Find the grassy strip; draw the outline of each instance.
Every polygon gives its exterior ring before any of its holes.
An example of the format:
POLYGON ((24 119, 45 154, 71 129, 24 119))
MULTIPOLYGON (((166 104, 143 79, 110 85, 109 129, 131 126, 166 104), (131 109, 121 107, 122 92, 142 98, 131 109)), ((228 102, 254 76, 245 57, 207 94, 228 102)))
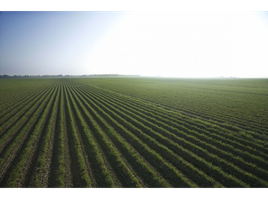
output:
MULTIPOLYGON (((226 159, 230 160, 230 161, 235 163, 241 168, 248 170, 254 174, 256 171, 256 175, 261 177, 265 174, 267 174, 265 170, 267 163, 263 158, 238 149, 233 148, 234 152, 234 155, 229 152, 223 150, 220 145, 224 145, 225 148, 227 144, 220 143, 222 142, 215 140, 213 140, 209 142, 210 143, 215 144, 213 145, 209 144, 206 142, 206 144, 203 142, 204 145, 208 144, 209 146, 212 150, 212 151, 216 150, 217 151, 226 159), (242 157, 236 156, 235 157, 239 152, 242 157), (256 163, 255 164, 249 163, 252 162, 252 161, 256 163), (249 160, 250 162, 246 162, 245 160, 249 160), (258 167, 255 166, 257 165, 258 167)), ((168 130, 172 132, 177 132, 177 130, 161 122, 166 120, 163 117, 162 120, 155 113, 154 117, 149 117, 153 115, 147 112, 143 114, 137 111, 140 107, 135 107, 135 109, 131 109, 131 105, 124 106, 125 102, 122 102, 119 109, 123 107, 127 110, 131 110, 133 114, 134 113, 142 115, 141 118, 146 119, 154 120, 153 125, 154 124, 159 123, 161 123, 161 126, 168 130), (159 118, 158 122, 156 120, 155 122, 155 118, 159 118)), ((196 131, 189 130, 189 129, 184 127, 184 126, 177 125, 177 126, 179 130, 183 130, 187 132, 187 134, 184 133, 184 137, 192 137, 189 139, 196 139, 192 136, 203 137, 201 140, 206 139, 204 140, 211 139, 211 138, 204 134, 199 134, 200 130, 196 131)), ((110 104, 114 101, 109 98, 110 99, 106 101, 110 104)), ((115 107, 120 102, 117 102, 112 105, 115 107)), ((136 118, 136 115, 132 114, 132 117, 136 118)), ((144 110, 144 107, 141 109, 144 110)))
POLYGON ((13 115, 9 118, 2 124, 1 123, 0 130, 0 137, 2 137, 10 129, 7 129, 13 126, 11 125, 16 126, 18 120, 19 122, 21 118, 25 116, 27 116, 27 112, 32 105, 34 105, 41 97, 45 92, 41 91, 33 98, 28 101, 27 102, 26 104, 22 104, 22 106, 18 106, 20 107, 14 111, 13 115))
POLYGON ((58 153, 58 161, 57 172, 56 181, 57 179, 56 187, 63 188, 68 186, 65 179, 67 171, 66 166, 66 162, 65 151, 66 147, 65 146, 66 142, 65 141, 67 136, 65 136, 66 129, 65 125, 66 125, 65 113, 66 114, 64 111, 64 103, 63 90, 61 85, 61 89, 60 108, 60 119, 59 126, 60 124, 59 140, 60 140, 58 148, 59 148, 58 153))
MULTIPOLYGON (((37 109, 33 114, 25 125, 16 136, 12 142, 8 147, 5 152, 1 155, 0 162, 0 179, 1 179, 5 171, 5 170, 13 158, 16 154, 16 153, 21 146, 25 139, 28 135, 34 124, 35 124, 48 100, 52 94, 53 90, 53 88, 50 88, 52 89, 45 94, 43 96, 39 101, 41 102, 41 105, 38 104, 38 108, 37 109)), ((35 109, 34 107, 30 109, 35 109)))
MULTIPOLYGON (((142 102, 139 106, 142 107, 142 105, 141 104, 146 103, 142 100, 138 99, 134 98, 135 99, 128 97, 130 96, 122 95, 121 94, 108 90, 103 88, 97 87, 97 89, 101 91, 105 91, 106 95, 107 93, 112 94, 113 94, 117 96, 121 96, 119 97, 129 100, 131 100, 131 102, 142 102)), ((151 104, 153 103, 150 104, 150 109, 152 109, 152 111, 155 106, 152 104, 156 104, 155 103, 151 104)), ((234 137, 237 139, 243 139, 240 137, 234 137)), ((229 128, 231 126, 232 127, 234 126, 228 125, 229 128)), ((230 134, 228 135, 232 137, 234 135, 230 135, 230 134)), ((223 131, 226 132, 226 129, 223 131)), ((166 109, 165 112, 167 111, 166 109)), ((172 112, 174 111, 169 111, 172 112)), ((183 116, 186 117, 188 116, 183 116)), ((176 114, 178 114, 177 112, 176 114)), ((248 140, 247 142, 249 142, 248 140)))
POLYGON ((28 94, 30 93, 25 92, 25 97, 23 97, 22 101, 21 99, 13 102, 13 101, 8 105, 5 107, 9 110, 6 112, 2 111, 0 112, 4 115, 3 116, 0 121, 0 136, 11 124, 11 123, 16 121, 21 115, 23 110, 25 111, 27 107, 35 102, 38 96, 40 96, 50 89, 48 88, 42 90, 38 90, 30 95, 28 94), (13 120, 10 120, 11 119, 13 120), (4 128, 6 129, 3 129, 4 128))
MULTIPOLYGON (((268 172, 263 169, 259 168, 258 169, 256 165, 247 162, 240 157, 236 156, 229 152, 223 150, 217 147, 212 145, 209 143, 207 143, 207 136, 203 134, 201 134, 195 131, 187 129, 183 126, 179 126, 179 129, 170 126, 162 122, 164 119, 160 120, 162 119, 156 120, 155 118, 149 117, 148 118, 148 113, 144 114, 137 111, 139 109, 138 108, 135 110, 128 107, 128 109, 122 110, 130 116, 137 120, 141 119, 143 120, 143 124, 156 130, 161 132, 166 130, 169 131, 176 133, 176 135, 174 134, 169 134, 169 136, 172 135, 174 139, 174 137, 183 136, 183 137, 191 140, 195 144, 200 144, 199 146, 203 145, 210 148, 214 151, 217 151, 222 154, 226 158, 234 159, 242 163, 239 163, 242 168, 246 168, 250 171, 258 171, 264 175, 264 174, 268 174, 268 172), (195 137, 200 135, 204 137, 200 139, 195 137), (151 120, 149 121, 151 122, 147 121, 146 120, 151 120), (158 126, 155 125, 158 124, 158 126)), ((116 103, 112 103, 110 100, 108 104, 112 104, 113 108, 117 107, 119 109, 124 107, 121 103, 119 107, 116 103)), ((267 164, 268 163, 261 158, 257 157, 258 160, 263 162, 267 164)), ((254 157, 254 155, 251 156, 254 157)))
MULTIPOLYGON (((128 110, 122 109, 121 107, 122 112, 121 113, 121 117, 129 121, 134 125, 142 129, 146 132, 147 132, 147 135, 144 135, 146 139, 149 139, 148 135, 149 131, 152 135, 153 141, 156 135, 157 136, 162 139, 160 140, 168 141, 169 143, 174 145, 183 150, 200 161, 204 162, 208 166, 215 169, 223 175, 234 181, 244 187, 248 187, 250 185, 247 185, 238 179, 224 172, 217 167, 208 162, 201 157, 200 157, 188 150, 177 144, 179 143, 175 143, 167 137, 171 136, 175 137, 176 135, 167 131, 161 127, 159 127, 147 121, 147 126, 149 124, 150 124, 150 128, 142 123, 134 119, 125 113, 129 113, 128 110), (159 129, 157 130, 161 130, 160 133, 162 134, 160 134, 152 129, 152 127, 159 129), (169 135, 170 136, 165 136, 161 135, 164 133, 169 135)), ((238 168, 234 165, 222 159, 215 155, 210 153, 206 150, 188 141, 183 138, 179 138, 178 136, 175 138, 180 140, 180 143, 183 142, 206 153, 206 155, 213 156, 213 157, 218 159, 222 162, 237 169, 237 170, 240 168, 238 168)), ((145 119, 140 118, 140 121, 146 121, 145 119)), ((110 108, 116 110, 114 106, 110 108)), ((244 171, 244 173, 250 174, 248 173, 244 171)))
MULTIPOLYGON (((158 160, 157 161, 160 168, 160 162, 163 167, 161 167, 162 170, 164 170, 164 165, 166 169, 167 170, 171 172, 180 179, 187 185, 191 187, 197 187, 197 185, 191 181, 183 174, 178 170, 171 164, 167 162, 164 158, 155 151, 147 146, 145 142, 141 141, 133 132, 129 131, 128 127, 132 127, 137 130, 134 132, 140 131, 124 120, 125 119, 120 118, 120 120, 114 120, 117 119, 111 116, 110 119, 113 123, 115 128, 116 126, 118 131, 120 128, 124 132, 131 137, 132 141, 133 142, 139 145, 139 148, 136 148, 137 151, 143 150, 148 155, 150 155, 150 158, 154 161, 158 160), (122 123, 126 126, 119 125, 123 122, 125 122, 126 123, 122 123)), ((104 109, 105 109, 107 114, 110 113, 111 115, 111 112, 109 108, 105 107, 104 109)), ((171 176, 171 174, 163 174, 166 176, 171 176)), ((115 115, 118 115, 114 113, 112 113, 115 115)), ((100 103, 97 104, 100 106, 100 103)), ((150 160, 147 161, 150 162, 150 160)))
MULTIPOLYGON (((199 169, 195 167, 190 163, 185 160, 177 155, 177 154, 171 151, 171 150, 164 146, 159 143, 158 144, 159 147, 160 145, 163 150, 164 148, 164 151, 159 151, 160 153, 164 152, 168 152, 168 154, 173 156, 174 157, 178 160, 179 160, 185 165, 189 168, 190 168, 200 175, 207 179, 208 180, 212 183, 214 183, 214 187, 224 187, 224 186, 218 183, 212 178, 207 175, 199 169)), ((136 127, 142 128, 140 129, 144 129, 145 128, 139 125, 136 127)), ((113 105, 112 108, 118 107, 117 106, 117 105, 113 105)), ((147 131, 144 131, 148 133, 148 128, 147 131)), ((117 112, 115 109, 114 112, 117 112)), ((92 97, 95 98, 96 100, 96 97, 92 97)), ((106 110, 108 109, 106 108, 105 108, 106 110)), ((97 100, 100 101, 102 100, 97 100)), ((124 118, 126 119, 125 116, 124 118)))
POLYGON ((6 144, 10 141, 15 133, 23 128, 27 122, 28 119, 38 107, 38 105, 40 105, 42 101, 41 99, 43 99, 45 95, 49 92, 49 91, 50 90, 46 91, 42 94, 39 95, 41 96, 37 96, 33 103, 30 104, 32 105, 27 106, 21 111, 18 113, 24 112, 24 113, 17 121, 14 119, 16 121, 11 128, 6 131, 4 135, 3 133, 0 138, 0 153, 4 149, 6 144))
MULTIPOLYGON (((141 123, 133 118, 134 117, 129 115, 132 114, 127 110, 121 107, 117 109, 119 109, 123 111, 121 116, 122 118, 131 120, 132 124, 134 123, 134 125, 141 128, 141 129, 145 128, 145 131, 148 133, 149 130, 153 135, 153 137, 158 136, 162 139, 163 139, 169 142, 169 143, 173 143, 173 142, 160 134, 151 129, 152 128, 158 129, 161 133, 166 133, 164 134, 168 137, 172 136, 175 137, 180 140, 179 142, 181 143, 182 141, 193 147, 198 149, 202 151, 215 159, 219 160, 219 162, 224 163, 229 166, 244 174, 265 185, 267 185, 267 183, 261 179, 248 172, 241 169, 232 163, 228 162, 223 159, 219 158, 217 155, 210 153, 206 150, 193 143, 188 141, 183 138, 181 138, 174 134, 166 130, 161 127, 159 127, 154 124, 147 121, 143 118, 140 118, 139 116, 140 121, 142 121, 145 123, 141 123), (149 128, 147 128, 143 125, 146 124, 149 128), (126 114, 127 112, 128 114, 128 115, 126 114)), ((187 136, 184 132, 177 130, 174 131, 187 136)), ((113 107, 109 107, 112 109, 115 111, 117 111, 115 109, 116 105, 111 106, 113 107)), ((175 142, 174 145, 175 145, 178 147, 175 142)), ((199 142, 204 142, 199 140, 199 142)), ((160 123, 162 122, 158 122, 158 124, 160 123)), ((192 136, 191 136, 192 138, 194 137, 192 136)), ((109 105, 111 104, 110 102, 109 105)))
POLYGON ((26 144, 24 149, 21 152, 21 156, 20 156, 18 161, 14 167, 12 169, 9 175, 7 182, 7 187, 21 187, 23 183, 25 174, 25 170, 27 170, 27 166, 31 163, 28 161, 30 161, 32 157, 35 152, 37 142, 39 139, 46 119, 53 102, 54 97, 56 93, 56 88, 53 92, 52 96, 49 100, 49 101, 37 123, 34 128, 34 130, 31 134, 26 144))
POLYGON ((67 95, 66 87, 64 87, 64 91, 66 100, 66 104, 68 111, 69 116, 70 118, 70 122, 69 122, 72 129, 72 134, 74 138, 74 147, 76 152, 76 156, 79 164, 80 172, 79 170, 80 178, 81 178, 83 182, 82 184, 86 186, 84 187, 92 187, 92 186, 89 174, 88 173, 87 166, 85 160, 83 156, 83 152, 82 147, 80 142, 81 142, 78 136, 77 128, 76 126, 74 117, 73 112, 71 108, 69 97, 67 95))
MULTIPOLYGON (((198 87, 191 89, 193 87, 187 88, 188 83, 186 82, 182 84, 178 82, 175 85, 181 86, 177 88, 168 86, 175 86, 173 85, 167 84, 161 80, 162 81, 157 80, 156 83, 162 82, 155 87, 155 85, 145 81, 143 86, 141 83, 143 83, 144 79, 135 80, 130 84, 129 80, 123 80, 125 84, 119 85, 122 79, 107 79, 102 81, 96 80, 91 80, 83 81, 89 84, 107 88, 111 90, 127 94, 130 96, 136 96, 136 98, 144 99, 152 101, 161 103, 178 109, 191 110, 194 106, 196 109, 194 114, 198 113, 204 115, 204 111, 215 114, 220 114, 221 117, 225 118, 224 120, 230 121, 230 119, 226 119, 225 116, 230 113, 233 117, 237 117, 244 118, 244 122, 247 126, 248 121, 252 118, 251 114, 259 111, 263 119, 267 119, 264 113, 266 112, 260 110, 258 106, 251 106, 260 103, 264 106, 267 106, 267 98, 263 96, 255 96, 251 94, 253 93, 242 95, 239 93, 238 97, 233 91, 230 95, 235 95, 241 103, 239 105, 238 109, 229 108, 234 106, 238 104, 234 102, 233 98, 231 102, 227 97, 228 103, 227 105, 225 101, 221 102, 221 100, 227 98, 222 94, 230 94, 220 90, 207 93, 213 98, 212 99, 208 98, 205 94, 207 90, 203 91, 203 89, 198 87), (244 101, 246 103, 244 107, 247 107, 250 102, 251 104, 247 110, 242 107, 244 101), (201 109, 202 113, 200 113, 200 105, 202 105, 201 109), (221 110, 224 105, 226 109, 221 110), (199 100, 199 96, 204 97, 199 100), (235 103, 233 106, 229 103, 235 103), (186 94, 182 96, 178 94, 186 94), (194 94, 196 98, 192 98, 194 94), (217 101, 213 101, 213 99, 217 99, 217 101), (246 114, 243 116, 240 114, 246 114), (248 118, 246 120, 244 116, 248 118), (219 101, 221 103, 219 106, 219 101), (249 111, 250 108, 252 112, 249 111), (137 87, 136 85, 141 86, 137 87)), ((262 121, 261 123, 257 117, 254 121, 261 125, 256 129, 260 131, 260 126, 263 125, 266 129, 262 130, 267 133, 267 125, 262 121)), ((237 119, 233 120, 233 122, 236 123, 237 119)), ((216 119, 218 117, 212 117, 212 119, 216 119)), ((82 78, 81 81, 79 80, 77 81, 83 82, 82 78)), ((263 91, 267 88, 262 88, 263 91)), ((198 86, 197 84, 194 86, 198 86)))
MULTIPOLYGON (((131 102, 129 98, 118 95, 115 97, 116 95, 111 96, 111 94, 108 95, 106 91, 105 95, 108 99, 109 101, 113 99, 114 99, 123 103, 122 106, 127 103, 127 107, 131 107, 131 104, 137 105, 133 108, 142 111, 147 111, 152 112, 152 117, 162 116, 162 120, 168 119, 171 121, 176 122, 176 124, 185 124, 185 126, 188 126, 184 123, 188 121, 184 121, 187 119, 191 121, 193 121, 191 120, 193 119, 185 115, 183 116, 179 113, 175 113, 172 111, 165 109, 165 110, 161 112, 158 110, 163 110, 162 108, 156 107, 151 104, 145 103, 146 102, 141 102, 141 100, 131 99, 131 102), (123 99, 125 99, 125 101, 119 100, 119 97, 123 99), (169 116, 165 115, 169 112, 169 116), (137 102, 139 103, 134 103, 137 102)), ((226 138, 227 134, 225 129, 221 131, 222 135, 226 136, 223 137, 218 134, 213 134, 213 132, 210 132, 210 136, 211 134, 216 137, 216 140, 221 139, 227 139, 227 141, 233 143, 233 139, 235 138, 241 141, 241 138, 237 138, 234 134, 228 134, 229 137, 231 137, 231 140, 226 138)), ((202 130, 200 129, 197 130, 198 132, 203 131, 204 128, 210 127, 213 126, 215 127, 215 125, 204 121, 198 120, 203 124, 202 128, 203 128, 202 130), (205 122, 205 127, 204 125, 205 122)), ((102 95, 101 90, 97 90, 91 87, 91 91, 93 91, 98 94, 102 95)), ((252 149, 248 144, 243 145, 244 148, 248 148, 255 151, 257 154, 259 150, 252 149)), ((254 146, 258 145, 259 148, 263 148, 263 145, 259 145, 255 143, 255 141, 250 144, 254 146)), ((215 133, 220 131, 218 129, 214 129, 215 133)), ((235 144, 242 145, 241 143, 235 142, 235 144)), ((248 140, 243 140, 242 138, 242 141, 251 142, 248 140)), ((193 128, 191 122, 190 123, 191 128, 193 128)), ((220 128, 219 126, 216 127, 220 128)), ((173 125, 175 124, 174 122, 173 125)))
POLYGON ((42 148, 42 150, 39 154, 36 165, 36 169, 39 169, 33 172, 32 177, 32 181, 30 185, 28 186, 33 187, 47 187, 47 183, 49 171, 49 166, 51 163, 51 157, 53 145, 54 136, 55 132, 55 127, 57 112, 58 112, 59 98, 60 91, 59 90, 59 86, 57 86, 57 91, 56 98, 53 105, 51 115, 49 116, 49 120, 48 124, 46 128, 46 132, 42 148))
MULTIPOLYGON (((24 99, 26 100, 27 98, 44 89, 44 88, 48 88, 51 87, 43 84, 40 84, 43 86, 33 87, 29 86, 31 85, 26 85, 19 87, 9 87, 10 85, 15 84, 15 86, 17 85, 21 85, 21 82, 15 83, 12 81, 7 85, 6 86, 2 85, 1 84, 0 95, 4 97, 0 99, 5 101, 3 101, 1 102, 0 109, 4 108, 4 110, 7 110, 12 111, 9 109, 17 105, 17 106, 20 105, 15 103, 17 102, 24 101, 24 99)), ((0 118, 2 118, 2 115, 0 115, 0 118)))
MULTIPOLYGON (((139 136, 143 138, 149 142, 150 141, 154 143, 159 147, 165 151, 171 152, 169 153, 172 154, 172 151, 165 146, 156 141, 153 137, 148 136, 148 134, 145 134, 136 127, 133 125, 134 121, 137 126, 139 123, 139 128, 144 128, 142 129, 151 130, 146 127, 144 127, 144 125, 133 119, 132 120, 131 124, 124 119, 130 118, 122 112, 118 110, 113 107, 112 109, 115 111, 110 112, 114 117, 115 118, 125 123, 130 129, 137 130, 136 133, 139 133, 139 136), (117 115, 120 114, 121 116, 117 115)), ((229 179, 230 179, 236 183, 241 186, 248 187, 246 184, 234 177, 224 172, 219 168, 208 162, 202 158, 194 154, 190 151, 180 146, 177 146, 181 149, 180 150, 184 151, 187 155, 191 156, 200 162, 204 163, 207 167, 212 169, 216 171, 225 177, 229 179)), ((167 140, 167 138, 165 138, 159 134, 157 133, 156 132, 156 136, 162 137, 163 139, 167 140)), ((103 109, 109 110, 110 109, 104 106, 103 105, 103 109)), ((102 100, 98 99, 98 103, 99 102, 102 100)), ((175 156, 177 155, 173 153, 174 157, 175 156)))
MULTIPOLYGON (((142 88, 135 93, 134 93, 130 90, 122 90, 122 88, 113 88, 112 90, 118 91, 123 93, 128 94, 137 98, 140 98, 163 104, 169 106, 176 108, 182 108, 182 104, 183 106, 183 110, 189 111, 195 114, 198 113, 208 118, 210 115, 212 119, 217 119, 217 118, 222 121, 233 121, 234 124, 238 121, 237 116, 241 116, 240 115, 233 111, 228 109, 226 111, 222 112, 218 109, 222 107, 221 105, 220 107, 214 104, 216 103, 210 100, 212 99, 206 99, 206 102, 201 101, 202 103, 203 102, 201 110, 202 112, 201 114, 200 109, 200 101, 198 101, 198 102, 192 99, 192 95, 188 95, 182 98, 174 98, 176 95, 170 94, 169 98, 166 98, 162 95, 158 95, 160 94, 155 91, 159 91, 163 92, 161 93, 166 92, 161 89, 160 85, 160 89, 152 87, 157 90, 152 90, 152 91, 148 90, 147 92, 142 88), (231 116, 227 117, 225 117, 229 114, 231 116), (206 105, 210 105, 210 106, 206 106, 206 105)), ((249 120, 244 120, 244 124, 240 125, 243 127, 250 127, 250 123, 246 124, 249 120)), ((259 125, 256 130, 256 131, 260 130, 260 126, 263 124, 258 123, 259 125)), ((183 91, 187 91, 186 88, 179 88, 183 91)), ((220 95, 219 94, 218 98, 224 98, 224 96, 220 95)), ((174 94, 178 91, 172 90, 175 92, 174 94)), ((221 103, 224 105, 225 101, 221 103)), ((265 128, 262 130, 266 132, 265 128)), ((165 89, 170 89, 166 87, 165 87, 165 89)), ((241 115, 241 112, 237 112, 240 113, 241 115)), ((111 89, 111 87, 108 88, 111 89)), ((105 83, 104 86, 105 88, 105 83)), ((135 89, 137 88, 132 88, 135 89)))
POLYGON ((114 139, 113 141, 117 141, 115 142, 120 145, 117 147, 121 146, 123 150, 122 153, 127 153, 126 159, 127 159, 133 163, 133 160, 135 165, 134 168, 135 170, 136 168, 139 173, 141 168, 142 169, 141 173, 142 177, 146 182, 151 184, 154 183, 159 183, 155 185, 152 186, 157 187, 171 187, 168 182, 165 181, 157 171, 155 171, 153 167, 148 163, 146 161, 131 145, 132 144, 127 143, 120 134, 116 133, 116 132, 113 127, 108 124, 101 116, 102 115, 106 118, 108 117, 114 123, 119 127, 122 129, 124 129, 121 125, 116 122, 111 118, 101 109, 93 102, 89 99, 83 95, 83 98, 80 93, 79 94, 77 89, 76 91, 79 97, 87 107, 85 108, 89 109, 90 113, 93 115, 94 119, 98 120, 98 124, 100 124, 100 125, 108 130, 108 132, 107 136, 114 139), (91 107, 94 106, 101 114, 99 114, 91 107), (149 178, 145 175, 149 174, 149 178))
POLYGON ((71 92, 68 87, 67 90, 70 96, 71 101, 79 120, 81 125, 83 129, 83 131, 86 136, 91 149, 92 149, 92 152, 90 153, 93 153, 97 163, 98 163, 99 167, 100 170, 103 176, 105 181, 109 187, 116 187, 116 185, 111 175, 109 170, 106 165, 103 157, 100 151, 100 149, 98 145, 94 139, 93 138, 92 133, 88 130, 90 130, 79 109, 74 100, 72 92, 71 92))
MULTIPOLYGON (((87 121, 91 126, 91 127, 97 136, 95 136, 101 139, 101 140, 99 144, 104 144, 106 148, 103 150, 108 153, 109 157, 115 161, 117 170, 120 171, 120 175, 125 177, 123 178, 128 180, 125 182, 129 185, 126 186, 131 187, 142 187, 142 184, 139 179, 135 176, 122 158, 122 157, 121 153, 120 153, 109 139, 107 136, 90 114, 87 110, 86 108, 81 102, 75 93, 75 91, 72 91, 72 95, 73 94, 75 99, 78 103, 88 120, 87 121)), ((94 112, 94 110, 91 111, 94 112)))

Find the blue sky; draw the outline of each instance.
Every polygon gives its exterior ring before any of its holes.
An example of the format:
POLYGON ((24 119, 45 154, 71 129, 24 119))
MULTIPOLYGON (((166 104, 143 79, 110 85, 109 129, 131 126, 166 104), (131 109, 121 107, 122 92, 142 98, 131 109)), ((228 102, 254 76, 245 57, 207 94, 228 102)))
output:
POLYGON ((268 17, 267 12, 83 12, 0 12, 0 74, 18 75, 69 74, 106 74, 110 73, 125 74, 137 74, 147 76, 182 77, 217 77, 221 76, 252 77, 268 77, 268 62, 267 58, 268 50, 268 17))
POLYGON ((80 69, 77 63, 81 55, 88 54, 93 50, 102 36, 107 33, 118 19, 120 14, 116 12, 0 12, 0 74, 74 74, 80 74, 87 70, 80 69))

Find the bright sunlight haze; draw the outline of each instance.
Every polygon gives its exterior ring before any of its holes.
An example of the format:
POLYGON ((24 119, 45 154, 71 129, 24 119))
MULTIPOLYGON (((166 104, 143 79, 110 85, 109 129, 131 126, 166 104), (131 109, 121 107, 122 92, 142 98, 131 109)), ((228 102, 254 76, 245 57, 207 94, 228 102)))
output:
POLYGON ((172 77, 268 77, 268 61, 267 57, 268 47, 268 15, 264 12, 0 12, 0 74, 16 75, 69 74, 73 75, 84 74, 117 74, 172 77))

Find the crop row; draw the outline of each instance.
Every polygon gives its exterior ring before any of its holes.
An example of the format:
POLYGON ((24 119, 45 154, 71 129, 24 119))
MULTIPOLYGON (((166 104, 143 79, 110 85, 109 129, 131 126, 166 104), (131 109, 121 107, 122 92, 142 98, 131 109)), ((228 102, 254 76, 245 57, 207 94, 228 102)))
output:
MULTIPOLYGON (((126 116, 125 115, 125 117, 126 117, 126 116)), ((133 124, 133 121, 132 122, 133 124)))
POLYGON ((1 156, 4 150, 4 149, 8 148, 8 145, 14 143, 13 140, 21 136, 25 136, 25 131, 30 129, 29 128, 31 127, 32 123, 38 115, 38 111, 40 110, 40 106, 44 104, 41 102, 43 102, 47 94, 48 95, 51 91, 51 89, 49 90, 38 96, 37 96, 35 100, 33 100, 34 102, 24 115, 18 120, 14 123, 4 132, 3 133, 0 138, 0 148, 1 156))
POLYGON ((45 119, 48 117, 48 113, 54 97, 56 93, 56 88, 54 88, 49 91, 49 95, 44 95, 44 99, 40 99, 41 103, 37 108, 33 114, 28 118, 27 122, 19 132, 15 135, 10 144, 6 150, 1 157, 2 159, 0 164, 2 173, 0 177, 1 179, 1 185, 5 184, 9 187, 21 187, 24 181, 26 174, 25 170, 30 166, 30 160, 33 155, 35 151, 36 145, 44 126, 45 119), (5 173, 3 172, 8 171, 5 173))
MULTIPOLYGON (((211 91, 212 85, 204 85, 204 87, 194 87, 195 85, 186 80, 185 83, 179 81, 173 85, 164 80, 155 80, 155 83, 150 83, 150 81, 135 79, 128 82, 124 79, 109 79, 102 81, 96 80, 84 80, 77 80, 89 84, 103 88, 107 88, 111 91, 115 91, 118 93, 124 94, 141 99, 147 100, 180 110, 185 111, 192 114, 201 116, 222 122, 227 121, 244 128, 258 132, 266 132, 267 128, 267 119, 264 110, 260 110, 261 106, 259 105, 253 106, 255 102, 263 106, 267 106, 266 96, 246 92, 247 88, 243 88, 244 92, 240 93, 232 92, 232 88, 229 92, 224 90, 220 87, 216 90, 211 91), (261 120, 254 115, 258 115, 263 116, 261 120), (122 82, 127 84, 120 85, 121 81, 122 82), (178 94, 183 94, 182 98, 178 94), (248 104, 251 100, 252 104, 248 104)), ((263 93, 265 90, 261 89, 263 93)))
MULTIPOLYGON (((39 82, 31 88, 30 81, 21 86, 21 90, 28 87, 26 94, 19 99, 19 95, 10 102, 2 100, 2 109, 4 113, 0 118, 0 187, 268 187, 268 149, 260 132, 251 132, 233 125, 222 123, 218 121, 211 121, 185 114, 139 98, 135 98, 97 86, 86 84, 79 80, 73 79, 54 79, 50 81, 39 82), (4 108, 7 104, 11 108, 4 108)), ((16 86, 10 86, 11 89, 15 90, 16 86)))
MULTIPOLYGON (((153 163, 155 167, 159 168, 160 167, 162 162, 162 168, 163 172, 164 170, 168 173, 161 173, 167 177, 177 176, 178 181, 177 179, 176 181, 179 182, 176 184, 182 184, 180 180, 178 178, 181 177, 181 179, 184 179, 187 184, 192 185, 186 177, 177 170, 176 169, 176 168, 169 163, 164 160, 164 158, 155 151, 149 148, 147 144, 140 140, 124 126, 119 127, 130 136, 141 148, 137 149, 136 147, 137 152, 138 151, 143 150, 143 152, 146 152, 146 156, 148 156, 153 157, 150 159, 154 160, 157 159, 158 161, 158 166, 155 165, 155 163, 153 163), (166 168, 163 167, 165 166, 166 168)), ((121 125, 121 124, 116 121, 114 121, 114 127, 121 125)), ((120 129, 114 129, 117 131, 120 129)), ((146 161, 150 162, 149 160, 146 161)), ((130 144, 125 144, 128 145, 130 144)), ((131 125, 130 123, 129 125, 131 125)))
POLYGON ((162 109, 156 108, 152 105, 150 105, 140 102, 138 103, 133 100, 128 99, 120 97, 105 93, 104 94, 100 92, 102 90, 98 89, 97 91, 92 88, 89 89, 102 96, 102 98, 106 98, 110 102, 114 102, 119 105, 128 109, 134 108, 134 112, 139 111, 144 113, 143 117, 158 119, 162 122, 168 123, 168 124, 180 129, 181 130, 194 130, 199 133, 203 133, 202 136, 207 138, 209 137, 214 139, 214 142, 217 142, 217 145, 223 145, 227 146, 234 145, 236 146, 232 149, 236 151, 238 150, 237 145, 244 150, 239 152, 245 154, 245 150, 251 152, 250 156, 255 157, 255 154, 263 156, 267 156, 268 150, 263 144, 264 142, 256 139, 250 138, 250 140, 241 138, 237 134, 231 133, 229 129, 222 128, 216 125, 200 120, 191 118, 181 114, 175 113, 173 111, 169 111, 162 109))
POLYGON ((1 109, 0 120, 0 124, 2 125, 4 121, 14 114, 24 106, 25 106, 37 96, 43 92, 46 88, 42 89, 37 89, 34 91, 27 91, 29 90, 24 91, 24 93, 15 97, 11 97, 10 100, 9 98, 5 104, 1 105, 3 108, 1 109))
POLYGON ((18 106, 15 103, 16 107, 14 109, 7 114, 5 116, 1 121, 0 136, 5 132, 7 132, 9 128, 13 125, 17 123, 18 125, 17 121, 26 116, 27 116, 27 112, 29 107, 32 107, 37 100, 38 102, 39 96, 40 98, 43 93, 48 90, 42 90, 39 92, 37 92, 37 94, 32 96, 24 102, 25 101, 19 101, 18 106))
MULTIPOLYGON (((144 112, 145 109, 139 110, 142 112, 138 112, 136 111, 140 108, 136 107, 132 110, 130 105, 128 104, 126 108, 134 113, 133 117, 137 117, 139 113, 143 119, 147 119, 156 124, 158 124, 162 127, 166 129, 174 132, 178 134, 181 134, 190 139, 191 138, 195 139, 193 135, 197 136, 201 142, 202 143, 204 143, 203 140, 208 142, 210 142, 206 144, 208 145, 215 150, 219 150, 224 153, 228 155, 227 159, 228 158, 233 155, 226 152, 222 151, 222 149, 219 149, 212 146, 209 144, 216 144, 218 148, 221 144, 220 148, 225 147, 227 151, 233 151, 235 155, 237 155, 241 154, 241 156, 251 160, 256 162, 257 161, 261 163, 265 164, 265 160, 261 157, 259 156, 255 156, 255 154, 251 154, 244 151, 242 151, 228 144, 221 142, 218 141, 218 137, 217 140, 207 136, 210 133, 206 132, 204 132, 208 134, 201 134, 199 133, 203 131, 201 130, 192 130, 191 127, 187 128, 183 127, 185 126, 178 125, 174 123, 167 120, 167 118, 161 118, 156 115, 153 116, 150 112, 144 112), (166 124, 162 123, 165 122, 166 124)), ((124 103, 119 103, 117 102, 120 107, 124 107, 124 103)), ((112 102, 111 98, 108 99, 109 103, 113 103, 112 102)), ((246 163, 245 162, 241 164, 243 167, 246 163)), ((268 167, 266 166, 263 168, 265 169, 268 167)), ((115 107, 116 105, 117 104, 112 105, 115 107)), ((182 121, 178 122, 182 124, 182 121)), ((195 140, 195 143, 199 141, 195 140)), ((124 111, 127 112, 129 111, 124 111)), ((258 152, 253 152, 256 153, 258 152)))

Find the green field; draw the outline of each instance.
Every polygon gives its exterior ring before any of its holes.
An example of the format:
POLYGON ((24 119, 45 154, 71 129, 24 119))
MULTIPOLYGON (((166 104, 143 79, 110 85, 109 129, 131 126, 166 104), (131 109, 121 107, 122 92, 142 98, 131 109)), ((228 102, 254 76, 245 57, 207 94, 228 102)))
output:
POLYGON ((96 78, 14 79, 0 79, 0 187, 165 187, 264 187, 268 188, 268 79, 184 79, 104 77, 96 78))

